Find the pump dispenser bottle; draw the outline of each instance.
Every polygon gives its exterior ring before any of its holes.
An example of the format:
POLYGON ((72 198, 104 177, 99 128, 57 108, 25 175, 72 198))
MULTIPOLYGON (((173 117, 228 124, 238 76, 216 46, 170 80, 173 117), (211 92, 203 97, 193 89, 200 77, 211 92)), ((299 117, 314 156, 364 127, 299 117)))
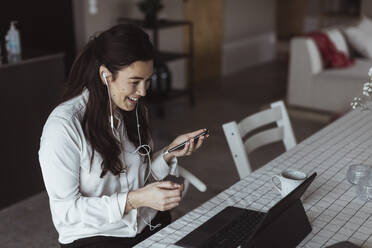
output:
POLYGON ((6 47, 7 53, 8 63, 15 63, 20 61, 21 59, 21 51, 20 36, 19 31, 15 28, 16 21, 11 21, 10 27, 5 37, 6 47))

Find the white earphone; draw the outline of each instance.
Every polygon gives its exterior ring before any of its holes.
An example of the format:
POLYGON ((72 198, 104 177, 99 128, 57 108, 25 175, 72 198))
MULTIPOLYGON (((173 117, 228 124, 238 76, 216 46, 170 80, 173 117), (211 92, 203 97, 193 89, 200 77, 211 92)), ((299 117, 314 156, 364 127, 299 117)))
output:
POLYGON ((107 75, 104 71, 102 74, 102 76, 103 78, 107 88, 108 92, 109 101, 110 107, 110 122, 112 131, 114 134, 114 126, 113 119, 112 106, 111 95, 109 87, 107 80, 107 75))
MULTIPOLYGON (((156 177, 152 172, 151 165, 151 159, 150 155, 151 151, 151 147, 149 145, 145 144, 143 146, 141 139, 140 131, 140 127, 138 115, 138 103, 136 106, 136 114, 137 130, 139 141, 139 145, 134 152, 140 155, 141 156, 147 156, 149 160, 149 170, 147 176, 145 177, 145 181, 146 183, 148 179, 150 175, 151 173, 157 182, 158 180, 156 177), (143 154, 140 150, 141 148, 145 150, 143 154)), ((107 80, 107 74, 103 71, 102 75, 108 91, 109 102, 110 106, 110 118, 111 128, 114 135, 115 137, 113 119, 112 106, 111 95, 109 86, 107 80)), ((150 223, 152 221, 148 222, 141 216, 142 220, 145 224, 149 226, 150 230, 152 231, 158 227, 162 226, 161 225, 160 223, 154 226, 150 223)), ((126 174, 127 183, 129 188, 129 183, 126 174)))
MULTIPOLYGON (((138 103, 136 106, 136 116, 137 128, 137 132, 139 140, 139 145, 135 151, 135 153, 137 153, 141 155, 142 156, 148 156, 150 165, 150 169, 151 167, 151 160, 150 156, 151 148, 150 146, 146 144, 142 144, 142 142, 140 132, 140 127, 138 115, 138 103), (141 148, 145 150, 145 152, 141 152, 140 150, 141 148)), ((107 74, 104 72, 102 72, 102 76, 107 87, 109 100, 110 108, 110 122, 112 131, 115 136, 114 129, 113 119, 112 104, 111 95, 110 90, 107 79, 107 74)), ((145 180, 146 182, 151 172, 151 168, 145 180)), ((155 178, 156 179, 157 178, 153 175, 155 178)))
POLYGON ((106 85, 108 85, 107 82, 107 78, 106 80, 107 74, 104 72, 103 71, 102 75, 104 79, 106 85))

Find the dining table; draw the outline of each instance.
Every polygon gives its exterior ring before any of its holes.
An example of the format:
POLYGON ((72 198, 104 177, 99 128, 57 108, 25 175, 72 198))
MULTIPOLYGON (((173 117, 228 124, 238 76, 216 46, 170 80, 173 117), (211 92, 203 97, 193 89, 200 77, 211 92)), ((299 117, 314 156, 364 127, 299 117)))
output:
POLYGON ((281 194, 275 189, 272 179, 274 175, 279 175, 284 169, 292 169, 304 172, 309 175, 316 171, 317 176, 302 197, 302 202, 311 226, 312 230, 297 247, 316 248, 329 246, 338 242, 347 240, 360 247, 372 247, 372 202, 360 199, 357 195, 357 186, 348 182, 346 175, 350 165, 359 164, 372 165, 372 113, 368 111, 352 110, 309 137, 297 145, 237 182, 170 224, 155 234, 135 246, 135 247, 172 248, 180 247, 174 244, 227 206, 232 206, 266 212, 282 198, 281 194))

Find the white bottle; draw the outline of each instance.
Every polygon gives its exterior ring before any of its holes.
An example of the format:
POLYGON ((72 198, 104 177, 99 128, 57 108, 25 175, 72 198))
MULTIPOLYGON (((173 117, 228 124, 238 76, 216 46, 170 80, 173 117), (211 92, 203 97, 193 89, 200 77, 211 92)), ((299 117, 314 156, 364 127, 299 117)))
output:
POLYGON ((7 33, 5 37, 7 54, 8 58, 8 62, 11 63, 17 62, 20 60, 21 56, 21 51, 20 36, 19 32, 16 28, 15 25, 16 21, 11 21, 10 28, 7 33))

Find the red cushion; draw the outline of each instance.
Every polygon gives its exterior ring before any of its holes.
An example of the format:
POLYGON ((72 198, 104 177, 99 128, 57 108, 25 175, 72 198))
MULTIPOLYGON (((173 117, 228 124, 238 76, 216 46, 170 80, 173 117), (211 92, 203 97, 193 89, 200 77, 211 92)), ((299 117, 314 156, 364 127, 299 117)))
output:
POLYGON ((349 58, 345 53, 338 50, 332 41, 328 36, 327 34, 319 32, 313 32, 315 33, 310 33, 309 36, 313 39, 317 46, 321 54, 322 59, 324 67, 327 68, 335 67, 338 68, 347 67, 353 64, 354 60, 349 58))

